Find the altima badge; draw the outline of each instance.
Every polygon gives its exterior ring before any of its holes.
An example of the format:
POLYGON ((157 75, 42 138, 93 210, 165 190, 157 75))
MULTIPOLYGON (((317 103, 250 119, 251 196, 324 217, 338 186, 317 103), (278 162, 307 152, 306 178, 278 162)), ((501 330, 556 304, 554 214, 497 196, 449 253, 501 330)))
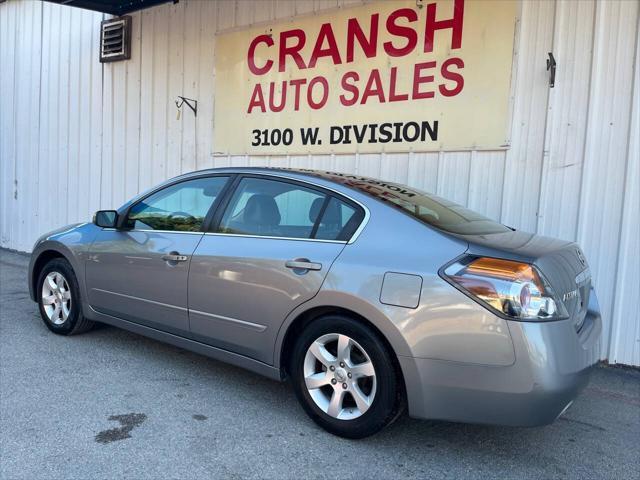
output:
POLYGON ((566 301, 572 298, 576 298, 578 295, 578 289, 567 292, 563 295, 563 301, 566 301))

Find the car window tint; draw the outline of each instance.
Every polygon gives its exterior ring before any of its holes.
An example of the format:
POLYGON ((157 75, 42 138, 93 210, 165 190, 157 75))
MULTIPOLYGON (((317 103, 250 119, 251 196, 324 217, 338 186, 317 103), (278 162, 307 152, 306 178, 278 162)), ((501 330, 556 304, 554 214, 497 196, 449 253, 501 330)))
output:
POLYGON ((482 235, 512 231, 509 227, 505 226, 478 213, 447 200, 408 186, 362 176, 331 172, 323 172, 304 170, 308 173, 360 191, 412 216, 422 222, 447 232, 465 235, 482 235))
POLYGON ((331 198, 328 203, 318 225, 314 238, 318 239, 335 240, 348 240, 360 223, 358 212, 355 208, 335 198, 331 198))
POLYGON ((205 218, 211 206, 227 181, 228 177, 207 177, 186 181, 172 185, 151 195, 134 205, 129 212, 127 223, 130 228, 172 231, 200 231, 205 218))
POLYGON ((327 197, 320 192, 291 183, 257 178, 244 178, 239 184, 227 207, 220 224, 218 232, 226 233, 310 239, 321 206, 327 197))

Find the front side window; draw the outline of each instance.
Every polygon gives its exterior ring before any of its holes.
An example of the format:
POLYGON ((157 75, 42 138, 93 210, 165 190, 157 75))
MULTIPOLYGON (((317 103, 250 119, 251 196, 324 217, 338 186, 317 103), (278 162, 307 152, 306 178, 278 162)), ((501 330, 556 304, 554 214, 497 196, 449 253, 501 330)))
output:
POLYGON ((207 177, 186 181, 167 187, 149 196, 132 206, 128 214, 127 223, 127 228, 154 230, 195 232, 200 231, 204 222, 206 215, 227 181, 228 177, 207 177))
POLYGON ((317 190, 306 188, 297 184, 261 178, 244 178, 238 185, 223 215, 218 231, 224 233, 307 239, 347 240, 357 227, 362 217, 357 209, 334 197, 317 190))

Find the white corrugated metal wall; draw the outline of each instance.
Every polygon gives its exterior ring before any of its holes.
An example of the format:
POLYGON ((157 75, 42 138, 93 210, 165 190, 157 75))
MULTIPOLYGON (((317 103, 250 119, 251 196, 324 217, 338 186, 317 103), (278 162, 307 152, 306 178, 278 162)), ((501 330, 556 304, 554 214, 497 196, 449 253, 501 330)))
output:
POLYGON ((613 362, 640 365, 640 244, 640 112, 637 1, 522 1, 520 8, 514 63, 512 146, 508 151, 266 157, 216 157, 213 141, 214 119, 215 85, 214 56, 216 31, 358 4, 361 0, 247 0, 203 1, 183 0, 133 14, 133 49, 131 61, 102 65, 97 60, 101 14, 34 1, 11 0, 0 5, 0 246, 28 252, 38 235, 59 225, 86 220, 99 208, 115 207, 139 191, 182 172, 214 166, 235 165, 277 165, 322 168, 376 176, 423 188, 471 207, 516 228, 579 241, 589 258, 604 315, 603 356, 613 362), (184 113, 178 121, 173 102, 177 95, 199 99, 198 117, 184 113), (549 89, 545 62, 547 51, 553 51, 558 61, 556 88, 549 89))

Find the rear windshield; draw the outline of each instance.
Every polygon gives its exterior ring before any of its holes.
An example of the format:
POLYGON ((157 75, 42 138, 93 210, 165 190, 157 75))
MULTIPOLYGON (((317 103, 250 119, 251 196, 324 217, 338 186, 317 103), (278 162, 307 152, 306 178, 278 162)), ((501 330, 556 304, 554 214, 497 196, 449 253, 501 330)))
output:
POLYGON ((312 172, 322 177, 358 190, 390 205, 429 225, 450 233, 465 235, 479 235, 508 232, 509 228, 464 207, 434 195, 403 185, 365 177, 336 173, 312 172))

